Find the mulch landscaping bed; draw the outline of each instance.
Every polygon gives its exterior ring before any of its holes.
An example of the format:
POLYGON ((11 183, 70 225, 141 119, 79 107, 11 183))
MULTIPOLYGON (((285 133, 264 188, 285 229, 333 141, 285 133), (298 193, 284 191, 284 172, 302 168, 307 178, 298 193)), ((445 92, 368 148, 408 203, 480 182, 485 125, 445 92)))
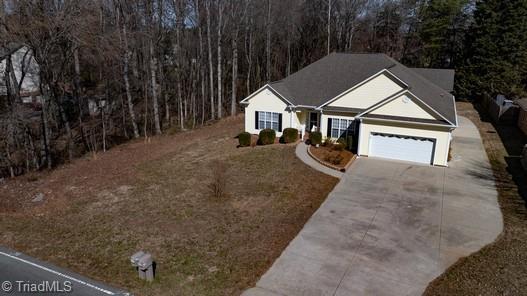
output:
POLYGON ((345 169, 349 162, 353 160, 354 154, 348 150, 335 150, 334 148, 326 146, 321 146, 317 147, 313 146, 309 146, 309 151, 312 156, 316 157, 318 161, 326 164, 330 167, 334 167, 340 170, 345 169), (338 160, 339 162, 334 161, 338 160))
POLYGON ((460 102, 457 105, 458 114, 467 117, 476 124, 482 137, 483 142, 493 170, 499 195, 498 199, 503 216, 504 224, 504 229, 494 243, 488 245, 472 255, 461 259, 431 283, 423 295, 527 295, 527 212, 525 203, 527 182, 527 177, 520 164, 517 156, 526 139, 515 126, 493 126, 485 115, 481 116, 470 103, 460 102))

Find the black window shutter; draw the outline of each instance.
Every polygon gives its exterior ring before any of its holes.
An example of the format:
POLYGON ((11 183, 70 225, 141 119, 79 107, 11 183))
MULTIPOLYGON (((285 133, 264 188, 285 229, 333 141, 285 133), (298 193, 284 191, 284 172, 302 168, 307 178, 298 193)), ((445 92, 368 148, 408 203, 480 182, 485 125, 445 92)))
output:
POLYGON ((278 122, 278 131, 281 132, 282 132, 282 113, 279 113, 278 122))
POLYGON ((327 137, 330 138, 331 136, 332 120, 332 118, 328 118, 327 134, 327 137))
POLYGON ((255 129, 258 130, 259 128, 259 124, 258 126, 259 120, 259 112, 257 111, 255 111, 255 129))

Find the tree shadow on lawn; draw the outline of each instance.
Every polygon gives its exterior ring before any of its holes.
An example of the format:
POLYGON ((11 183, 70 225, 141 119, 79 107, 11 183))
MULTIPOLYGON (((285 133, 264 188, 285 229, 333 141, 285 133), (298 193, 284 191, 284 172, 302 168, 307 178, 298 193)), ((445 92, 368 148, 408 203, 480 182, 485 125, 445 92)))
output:
MULTIPOLYGON (((512 179, 518 188, 518 192, 524 201, 527 202, 527 174, 523 168, 520 161, 521 159, 520 155, 525 144, 527 144, 527 136, 515 125, 495 124, 490 117, 482 107, 478 105, 474 105, 476 110, 477 110, 481 121, 492 124, 503 144, 508 155, 503 156, 506 164, 507 164, 506 170, 511 175, 512 179)), ((494 133, 494 131, 486 131, 489 133, 494 133)))

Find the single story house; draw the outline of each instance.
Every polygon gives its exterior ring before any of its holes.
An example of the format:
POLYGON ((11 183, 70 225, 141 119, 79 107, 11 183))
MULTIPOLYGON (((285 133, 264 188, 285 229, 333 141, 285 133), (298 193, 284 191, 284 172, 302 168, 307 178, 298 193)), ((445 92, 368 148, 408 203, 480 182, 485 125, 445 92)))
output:
POLYGON ((14 77, 17 79, 11 83, 16 83, 20 88, 20 95, 21 103, 41 103, 40 84, 39 67, 33 55, 33 51, 28 46, 15 43, 10 43, 5 46, 0 46, 0 96, 4 96, 7 95, 7 87, 5 83, 5 74, 8 73, 7 65, 7 59, 11 59, 12 66, 14 71, 14 77))
POLYGON ((522 98, 524 99, 520 99, 515 102, 518 106, 519 108, 519 112, 517 124, 524 134, 527 135, 527 98, 522 98))
POLYGON ((332 53, 282 80, 270 83, 265 85, 240 102, 245 105, 245 131, 257 135, 263 128, 273 128, 279 137, 284 128, 291 127, 304 131, 319 130, 325 138, 352 137, 356 152, 360 156, 379 157, 442 166, 447 166, 452 131, 458 126, 454 96, 450 93, 453 89, 454 71, 441 69, 411 69, 384 54, 360 54, 332 53))

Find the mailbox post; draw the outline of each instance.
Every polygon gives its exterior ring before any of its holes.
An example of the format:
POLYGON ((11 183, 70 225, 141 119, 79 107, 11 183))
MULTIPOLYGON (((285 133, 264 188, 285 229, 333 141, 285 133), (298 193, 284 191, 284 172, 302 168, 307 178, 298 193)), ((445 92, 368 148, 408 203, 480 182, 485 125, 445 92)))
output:
POLYGON ((146 253, 142 251, 139 251, 131 256, 130 260, 133 266, 137 268, 138 272, 139 278, 149 281, 153 281, 154 277, 154 264, 152 256, 150 253, 146 253))

